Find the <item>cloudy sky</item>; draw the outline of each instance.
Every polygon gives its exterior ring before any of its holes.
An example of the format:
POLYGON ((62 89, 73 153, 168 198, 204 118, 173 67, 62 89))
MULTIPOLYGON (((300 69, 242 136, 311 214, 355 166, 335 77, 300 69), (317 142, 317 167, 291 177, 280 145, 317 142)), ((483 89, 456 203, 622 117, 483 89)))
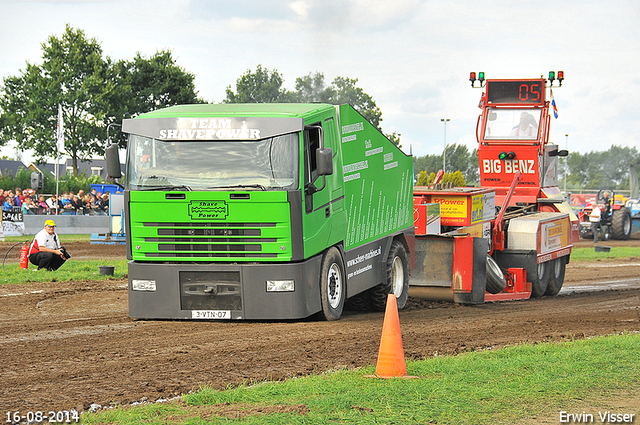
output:
MULTIPOLYGON (((0 0, 0 77, 19 75, 27 63, 42 63, 41 44, 51 35, 61 36, 67 24, 85 31, 87 36, 99 40, 105 54, 114 59, 132 59, 137 51, 147 58, 159 50, 170 49, 179 66, 196 75, 196 86, 201 97, 213 103, 224 100, 226 86, 233 85, 240 75, 258 65, 282 73, 285 87, 293 91, 296 78, 314 72, 324 73, 327 84, 337 76, 355 78, 382 110, 384 132, 400 132, 403 149, 416 155, 441 154, 444 142, 443 118, 451 119, 446 128, 446 142, 476 147, 475 130, 481 89, 472 89, 468 80, 470 71, 485 71, 487 78, 537 78, 553 70, 566 72, 563 87, 553 90, 560 116, 552 122, 550 141, 570 150, 583 152, 608 150, 611 145, 640 147, 640 4, 637 0, 505 1, 485 0, 175 0, 0 0)), ((14 155, 12 148, 4 148, 2 154, 14 155)))

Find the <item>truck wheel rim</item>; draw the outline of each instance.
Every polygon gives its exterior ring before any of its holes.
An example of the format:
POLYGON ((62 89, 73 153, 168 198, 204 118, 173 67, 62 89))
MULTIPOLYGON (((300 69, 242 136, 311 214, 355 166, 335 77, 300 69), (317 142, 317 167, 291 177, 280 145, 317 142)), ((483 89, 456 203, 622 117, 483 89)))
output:
POLYGON ((341 300, 342 286, 341 278, 340 273, 340 269, 336 263, 333 263, 330 268, 329 272, 328 287, 328 293, 329 303, 331 307, 335 309, 339 306, 341 300))
POLYGON ((624 235, 628 235, 630 234, 631 226, 631 221, 628 215, 625 215, 624 223, 623 227, 624 235))
POLYGON ((543 276, 545 272, 545 269, 547 265, 543 262, 544 263, 539 263, 537 267, 538 279, 541 279, 543 276))
POLYGON ((397 256, 393 259, 392 270, 392 274, 391 278, 392 282, 392 289, 393 293, 397 298, 401 296, 403 291, 404 283, 404 276, 402 260, 397 256))
POLYGON ((561 262, 563 261, 560 256, 559 259, 558 257, 554 262, 554 276, 557 280, 559 278, 562 270, 562 264, 561 262))

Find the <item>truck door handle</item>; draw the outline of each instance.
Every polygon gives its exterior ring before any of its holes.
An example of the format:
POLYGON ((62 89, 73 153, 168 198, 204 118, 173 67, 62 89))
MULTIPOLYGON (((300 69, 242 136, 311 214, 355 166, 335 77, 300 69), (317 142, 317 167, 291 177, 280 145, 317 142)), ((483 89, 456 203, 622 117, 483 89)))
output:
POLYGON ((330 207, 327 207, 325 210, 325 217, 328 218, 330 217, 330 207))

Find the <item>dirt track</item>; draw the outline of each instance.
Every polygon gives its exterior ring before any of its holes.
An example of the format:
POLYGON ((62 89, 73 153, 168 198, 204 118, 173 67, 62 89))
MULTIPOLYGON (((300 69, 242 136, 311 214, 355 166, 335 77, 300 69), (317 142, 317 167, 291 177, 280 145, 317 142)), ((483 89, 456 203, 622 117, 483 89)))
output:
MULTIPOLYGON (((86 410, 91 403, 105 405, 170 397, 206 385, 219 387, 251 380, 278 379, 341 368, 375 364, 383 318, 382 313, 347 313, 339 322, 216 322, 138 321, 128 318, 126 280, 55 282, 0 286, 0 366, 0 412, 73 409, 86 410)), ((565 287, 582 287, 596 283, 604 289, 617 281, 634 282, 634 289, 562 293, 557 297, 467 307, 411 299, 407 308, 400 313, 404 349, 408 358, 420 358, 514 344, 522 342, 553 341, 640 330, 640 240, 623 242, 613 241, 607 244, 639 246, 638 258, 624 264, 601 262, 568 266, 565 287)), ((101 257, 124 256, 124 246, 108 247, 77 243, 66 245, 76 258, 89 257, 99 253, 101 257)), ((590 246, 592 242, 579 242, 580 246, 590 246)), ((9 244, 0 244, 5 251, 9 244)))

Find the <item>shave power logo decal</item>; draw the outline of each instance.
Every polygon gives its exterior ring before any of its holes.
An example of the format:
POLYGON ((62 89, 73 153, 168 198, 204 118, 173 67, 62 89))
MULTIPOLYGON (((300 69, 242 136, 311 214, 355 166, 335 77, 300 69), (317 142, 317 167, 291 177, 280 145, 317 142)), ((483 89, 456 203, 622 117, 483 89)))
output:
POLYGON ((229 214, 228 204, 224 201, 190 201, 188 208, 188 212, 191 218, 195 220, 200 220, 204 219, 208 220, 212 219, 217 220, 224 220, 229 214))

